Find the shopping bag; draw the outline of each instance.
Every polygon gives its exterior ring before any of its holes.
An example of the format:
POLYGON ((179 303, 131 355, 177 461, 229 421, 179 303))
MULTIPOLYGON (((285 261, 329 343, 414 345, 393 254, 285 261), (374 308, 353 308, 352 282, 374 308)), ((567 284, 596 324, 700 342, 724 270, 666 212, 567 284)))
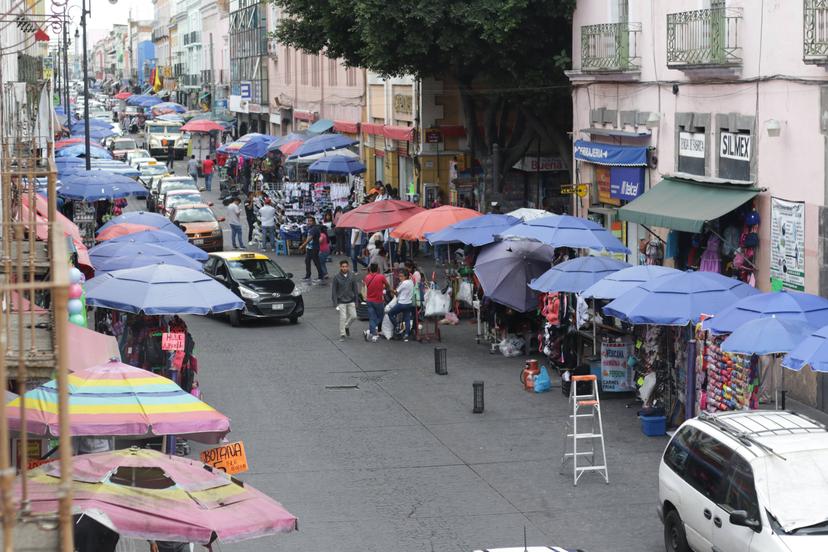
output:
POLYGON ((548 371, 546 367, 542 366, 539 373, 534 380, 534 392, 539 393, 549 391, 551 387, 551 380, 548 371))
POLYGON ((393 323, 387 313, 383 318, 381 326, 381 332, 384 337, 388 340, 392 339, 394 332, 394 327, 393 323))
POLYGON ((438 290, 432 288, 427 291, 425 298, 425 308, 424 317, 443 317, 450 309, 450 292, 442 293, 438 290))
POLYGON ((384 309, 385 313, 389 312, 396 306, 397 302, 397 297, 393 297, 386 305, 384 309))
POLYGON ((473 287, 471 282, 464 280, 459 285, 457 300, 458 298, 458 302, 466 304, 472 307, 473 299, 473 287))

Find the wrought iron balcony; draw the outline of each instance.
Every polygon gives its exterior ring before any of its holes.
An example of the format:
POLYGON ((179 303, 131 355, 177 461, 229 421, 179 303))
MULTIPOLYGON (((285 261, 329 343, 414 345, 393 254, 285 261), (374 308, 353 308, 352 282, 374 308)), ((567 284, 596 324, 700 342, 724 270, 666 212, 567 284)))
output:
POLYGON ((638 52, 638 41, 641 30, 640 23, 619 22, 584 26, 581 27, 581 70, 588 72, 617 72, 638 70, 640 66, 640 56, 638 52))
POLYGON ((828 64, 828 0, 804 0, 803 62, 810 64, 828 64))
POLYGON ((717 7, 707 9, 667 14, 667 66, 673 68, 734 67, 742 64, 739 30, 739 25, 742 18, 742 8, 730 8, 717 7))

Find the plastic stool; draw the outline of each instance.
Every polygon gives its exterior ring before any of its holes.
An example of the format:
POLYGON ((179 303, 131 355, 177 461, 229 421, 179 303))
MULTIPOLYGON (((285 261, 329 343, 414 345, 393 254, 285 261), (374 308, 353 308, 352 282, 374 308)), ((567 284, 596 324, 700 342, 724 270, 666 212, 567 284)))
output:
POLYGON ((276 256, 283 255, 288 256, 289 252, 286 239, 276 239, 276 256))

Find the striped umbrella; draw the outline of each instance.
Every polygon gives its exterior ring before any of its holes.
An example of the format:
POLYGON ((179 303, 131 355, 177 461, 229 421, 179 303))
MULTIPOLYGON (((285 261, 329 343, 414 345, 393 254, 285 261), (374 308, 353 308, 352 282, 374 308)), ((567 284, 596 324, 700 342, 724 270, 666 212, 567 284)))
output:
MULTIPOLYGON (((170 435, 184 435, 201 442, 216 443, 230 431, 230 424, 228 418, 181 388, 170 379, 117 361, 111 362, 71 373, 68 378, 70 426, 72 436, 133 436, 140 437, 170 435)), ((57 382, 53 380, 25 394, 26 430, 30 434, 55 437, 59 435, 57 382)), ((7 404, 6 408, 10 429, 21 431, 20 397, 7 404)))

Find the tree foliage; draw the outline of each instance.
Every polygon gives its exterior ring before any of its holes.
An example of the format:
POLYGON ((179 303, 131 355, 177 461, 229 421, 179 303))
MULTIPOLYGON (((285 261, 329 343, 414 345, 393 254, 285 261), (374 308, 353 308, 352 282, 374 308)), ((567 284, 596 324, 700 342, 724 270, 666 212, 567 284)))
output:
POLYGON ((282 8, 283 16, 274 35, 282 42, 310 52, 324 51, 330 57, 343 58, 348 65, 363 67, 386 76, 413 75, 418 77, 450 80, 458 83, 467 120, 471 148, 479 159, 489 155, 495 143, 500 149, 502 170, 522 157, 533 140, 539 138, 562 147, 571 120, 568 82, 562 71, 568 65, 571 42, 571 17, 576 0, 270 0, 282 8))

